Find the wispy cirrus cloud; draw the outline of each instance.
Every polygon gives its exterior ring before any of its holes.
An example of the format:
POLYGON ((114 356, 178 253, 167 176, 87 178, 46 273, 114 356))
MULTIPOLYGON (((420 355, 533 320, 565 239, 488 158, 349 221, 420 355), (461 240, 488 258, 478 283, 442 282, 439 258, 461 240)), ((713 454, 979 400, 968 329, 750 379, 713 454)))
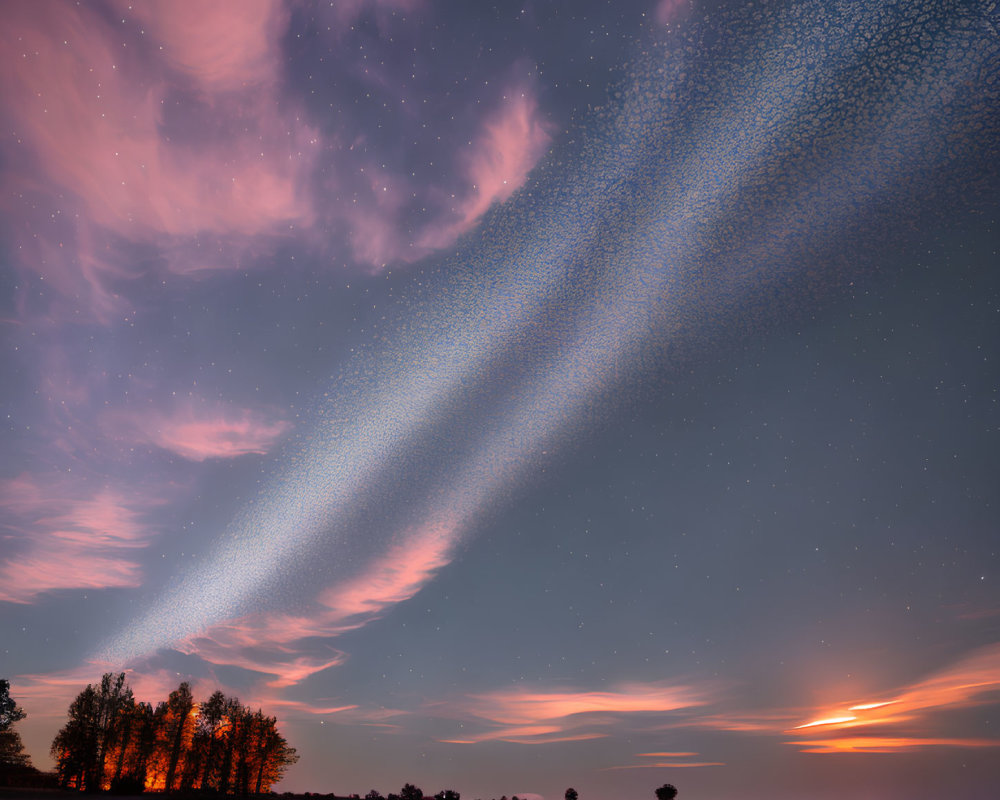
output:
MULTIPOLYGON (((683 758, 697 756, 699 753, 679 753, 676 758, 669 760, 660 760, 644 763, 614 766, 605 768, 607 770, 663 769, 695 768, 725 766, 725 762, 713 761, 678 760, 683 758)), ((636 754, 640 757, 655 755, 657 754, 636 754)), ((663 754, 669 756, 672 754, 663 754)))
MULTIPOLYGON (((417 189, 404 174, 387 173, 374 162, 361 171, 367 176, 360 197, 347 212, 351 223, 352 247, 358 259, 376 268, 393 261, 414 261, 450 244, 477 224, 489 208, 508 199, 523 185, 551 142, 552 128, 542 114, 532 87, 526 84, 515 86, 502 96, 492 113, 484 119, 466 147, 460 150, 455 158, 460 184, 440 206, 430 219, 414 229, 404 221, 417 189)), ((430 190, 429 195, 444 196, 444 186, 430 190)))
POLYGON ((149 444, 177 454, 186 459, 200 462, 208 459, 231 458, 249 454, 266 454, 290 430, 291 424, 278 416, 248 409, 221 405, 211 406, 190 399, 175 403, 168 409, 157 409, 121 411, 108 416, 109 434, 132 442, 149 444))
POLYGON ((439 570, 450 562, 455 541, 455 526, 442 523, 404 532, 388 550, 359 571, 355 577, 321 591, 307 614, 258 613, 220 623, 180 642, 176 649, 218 665, 236 666, 266 674, 268 686, 276 688, 292 686, 317 673, 343 663, 346 655, 330 646, 329 640, 345 632, 359 628, 378 618, 393 606, 414 596, 439 570))
POLYGON ((536 691, 523 687, 472 695, 431 704, 426 710, 443 718, 461 720, 464 729, 480 727, 479 732, 441 740, 454 743, 473 744, 490 741, 502 741, 526 744, 546 744, 604 738, 630 727, 629 718, 636 717, 645 722, 651 716, 678 713, 688 714, 708 702, 710 691, 692 686, 660 683, 627 683, 605 691, 536 691))
POLYGON ((466 711, 478 717, 505 724, 527 724, 535 721, 563 719, 580 714, 606 713, 619 714, 650 712, 668 712, 695 707, 705 703, 704 694, 693 687, 634 683, 624 684, 612 691, 536 691, 520 688, 470 696, 462 705, 466 711))
POLYGON ((240 263, 236 236, 278 235, 292 224, 307 224, 313 213, 303 186, 310 173, 318 134, 297 115, 280 112, 277 90, 281 72, 280 36, 287 23, 287 8, 276 2, 258 0, 250 13, 243 4, 220 3, 194 13, 190 3, 120 6, 114 23, 92 8, 22 3, 7 9, 0 53, 4 106, 17 136, 5 175, 6 211, 21 232, 22 268, 34 272, 98 321, 107 323, 125 306, 118 285, 156 264, 122 247, 122 241, 154 246, 161 262, 178 273, 240 263), (216 238, 216 246, 204 247, 204 237, 216 238))
POLYGON ((424 234, 422 244, 426 247, 436 248, 443 246, 471 228, 492 205, 504 202, 525 183, 529 173, 550 145, 553 127, 541 116, 536 96, 527 85, 506 93, 491 117, 487 118, 471 148, 463 154, 465 177, 471 187, 452 210, 459 218, 430 227, 424 234))
POLYGON ((0 566, 0 601, 30 604, 39 594, 60 589, 93 589, 139 586, 142 580, 142 570, 135 553, 149 544, 153 533, 143 524, 141 511, 121 493, 107 486, 94 490, 61 477, 24 475, 0 482, 0 505, 7 519, 4 530, 6 556, 0 566))

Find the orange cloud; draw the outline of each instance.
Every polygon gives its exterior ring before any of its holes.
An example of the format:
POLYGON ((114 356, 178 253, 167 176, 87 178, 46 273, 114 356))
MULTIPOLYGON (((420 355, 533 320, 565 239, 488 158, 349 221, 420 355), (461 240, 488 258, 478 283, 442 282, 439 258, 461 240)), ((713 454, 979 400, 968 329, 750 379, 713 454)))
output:
POLYGON ((960 747, 967 748, 1000 747, 1000 739, 962 739, 895 737, 873 736, 869 737, 849 737, 829 739, 787 742, 800 748, 801 752, 829 754, 838 753, 893 753, 932 747, 960 747))
POLYGON ((707 761, 695 762, 684 762, 666 761, 646 764, 613 766, 604 769, 611 770, 623 770, 638 769, 661 768, 693 768, 719 766, 725 766, 725 762, 711 762, 707 761))
POLYGON ((852 703, 844 709, 827 711, 790 729, 786 733, 812 732, 819 730, 829 734, 866 728, 894 729, 894 734, 879 735, 873 734, 867 737, 848 736, 838 739, 804 740, 800 743, 805 752, 895 752, 901 749, 939 745, 956 746, 989 746, 1000 744, 1000 740, 944 739, 933 737, 899 736, 900 728, 927 734, 933 726, 930 716, 944 711, 996 704, 996 693, 1000 688, 1000 643, 980 649, 953 665, 927 678, 895 692, 886 699, 852 703))

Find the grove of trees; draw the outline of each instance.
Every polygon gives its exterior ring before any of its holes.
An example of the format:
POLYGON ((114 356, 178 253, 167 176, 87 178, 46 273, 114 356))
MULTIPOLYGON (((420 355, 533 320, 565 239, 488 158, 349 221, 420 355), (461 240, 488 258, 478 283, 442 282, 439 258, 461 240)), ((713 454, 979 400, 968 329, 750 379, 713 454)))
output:
POLYGON ((211 791, 230 796, 265 793, 299 757, 276 728, 276 719, 252 710, 217 690, 205 703, 196 703, 186 681, 156 706, 135 700, 123 673, 118 675, 105 674, 98 685, 88 685, 70 704, 67 724, 59 731, 50 747, 61 787, 89 791, 211 791))

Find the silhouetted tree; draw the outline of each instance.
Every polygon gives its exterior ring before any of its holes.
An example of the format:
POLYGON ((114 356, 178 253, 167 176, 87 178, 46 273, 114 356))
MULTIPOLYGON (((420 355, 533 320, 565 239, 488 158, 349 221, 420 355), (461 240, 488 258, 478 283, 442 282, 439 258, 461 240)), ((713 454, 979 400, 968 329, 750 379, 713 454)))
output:
POLYGON ((371 789, 365 796, 365 800, 387 800, 375 789, 371 789))
POLYGON ((654 791, 658 800, 673 800, 677 797, 678 791, 672 784, 665 784, 654 791))
POLYGON ((11 698, 9 692, 10 684, 7 679, 0 679, 0 731, 5 731, 10 729, 12 725, 24 719, 26 715, 22 708, 11 698))
POLYGON ((0 773, 13 768, 23 768, 31 766, 29 757, 25 750, 19 732, 12 729, 0 731, 0 773))
POLYGON ((50 750, 52 758, 56 763, 56 768, 59 784, 62 788, 71 788, 81 790, 85 788, 85 777, 91 764, 96 761, 97 741, 95 730, 96 710, 96 691, 92 685, 88 685, 71 703, 68 710, 68 720, 65 726, 57 733, 50 750))
POLYGON ((107 789, 118 765, 117 750, 124 745, 123 736, 134 701, 131 691, 125 684, 125 675, 106 673, 98 685, 88 685, 70 705, 68 723, 58 732, 51 749, 61 786, 92 791, 107 789))
POLYGON ((196 784, 206 789, 217 789, 219 784, 219 766, 217 762, 219 743, 226 718, 226 696, 218 690, 199 708, 192 748, 198 752, 197 760, 200 774, 196 784))
POLYGON ((190 746, 194 732, 194 701, 188 682, 182 682, 177 689, 169 695, 162 718, 163 734, 161 740, 166 758, 166 769, 164 783, 165 790, 169 792, 175 790, 179 764, 190 746))
POLYGON ((9 696, 9 680, 0 679, 0 779, 0 784, 6 782, 6 776, 13 777, 13 773, 31 769, 30 760, 25 750, 19 733, 12 727, 27 716, 21 707, 9 696))
POLYGON ((412 784, 407 783, 401 790, 400 795, 400 800, 423 800, 423 793, 421 789, 412 784))
POLYGON ((456 791, 448 789, 449 790, 443 790, 434 795, 434 800, 460 800, 460 793, 456 791))
POLYGON ((154 725, 154 710, 149 703, 138 702, 131 705, 126 711, 121 723, 122 727, 118 751, 109 763, 114 765, 110 786, 113 792, 124 794, 134 794, 142 791, 145 785, 148 766, 156 741, 156 731, 154 725))
POLYGON ((578 794, 576 790, 571 787, 566 790, 564 796, 566 800, 578 800, 578 794))
POLYGON ((131 690, 125 683, 125 674, 120 672, 117 676, 107 673, 102 678, 98 692, 96 710, 97 714, 96 729, 98 740, 97 758, 88 784, 97 789, 109 788, 111 776, 107 774, 108 759, 116 753, 121 744, 127 723, 130 709, 134 706, 134 700, 131 690))

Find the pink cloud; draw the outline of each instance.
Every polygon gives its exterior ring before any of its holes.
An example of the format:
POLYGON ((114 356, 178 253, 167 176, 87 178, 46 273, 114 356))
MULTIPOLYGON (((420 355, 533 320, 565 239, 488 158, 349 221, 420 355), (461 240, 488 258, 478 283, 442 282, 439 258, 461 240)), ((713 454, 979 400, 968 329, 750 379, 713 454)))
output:
POLYGON ((465 154, 465 178, 471 184, 469 192, 458 202, 458 220, 429 227, 423 235, 422 247, 439 248, 452 242, 460 235, 473 227, 492 205, 506 201, 524 184, 529 173, 544 153, 551 140, 551 129, 540 116, 537 100, 531 90, 525 87, 505 95, 499 108, 485 123, 469 152, 465 154))
POLYGON ((541 692, 518 688, 476 695, 429 705, 426 710, 448 718, 464 720, 466 728, 473 724, 485 727, 480 733, 441 740, 453 743, 471 744, 489 741, 501 741, 525 744, 543 744, 589 740, 610 736, 608 729, 621 725, 623 717, 638 714, 665 714, 675 712, 687 712, 706 703, 706 693, 691 686, 672 686, 659 683, 634 683, 621 685, 616 690, 595 692, 579 691, 541 692))
POLYGON ((217 624, 179 644, 178 649, 218 665, 232 665, 274 676, 267 684, 275 689, 297 684, 314 674, 343 663, 344 654, 314 640, 331 638, 369 623, 394 605, 413 597, 450 559, 457 534, 455 526, 442 523, 428 525, 404 535, 382 556, 374 560, 353 579, 324 590, 307 614, 268 613, 251 615, 217 624))
POLYGON ((278 36, 287 27, 289 14, 287 5, 276 0, 221 0, 206 5, 195 0, 173 0, 169 3, 151 3, 135 4, 120 0, 117 5, 121 13, 135 18, 162 43, 164 58, 173 68, 189 76, 207 91, 231 91, 274 82, 281 58, 278 36))
POLYGON ((551 129, 542 118, 534 94, 529 87, 520 87, 504 96, 499 106, 474 136, 468 150, 457 157, 466 189, 453 195, 453 202, 430 222, 415 231, 409 231, 402 221, 403 210, 416 192, 404 176, 384 173, 374 161, 362 170, 368 177, 365 194, 360 201, 338 210, 349 222, 352 250, 358 259, 377 268, 395 260, 411 262, 452 244, 464 233, 472 229, 492 205, 506 201, 526 182, 529 173, 547 149, 551 140, 551 129))
POLYGON ((42 480, 23 475, 18 478, 0 482, 0 506, 11 518, 9 525, 21 545, 0 564, 0 601, 28 603, 44 592, 60 589, 97 589, 113 587, 135 587, 141 584, 142 568, 129 554, 147 545, 151 536, 135 506, 114 490, 105 487, 94 493, 61 479, 42 480))
POLYGON ((341 26, 349 25, 356 21, 365 11, 370 10, 375 12, 377 20, 396 11, 405 12, 413 12, 425 6, 427 0, 338 0, 338 2, 331 4, 327 12, 333 15, 334 20, 341 26))
POLYGON ((440 739, 441 743, 464 744, 476 744, 487 741, 500 741, 521 744, 546 744, 585 741, 609 737, 608 733, 599 733, 563 734, 560 728, 549 726, 526 726, 522 728, 512 728, 496 730, 481 734, 472 737, 459 739, 440 739))
POLYGON ((661 25, 667 25, 680 19, 690 5, 690 0, 659 0, 653 12, 654 21, 661 25))
POLYGON ((724 762, 710 761, 703 761, 690 760, 700 754, 696 752, 656 752, 652 753, 640 753, 635 755, 640 758, 655 758, 660 760, 637 764, 607 767, 606 770, 621 770, 663 768, 694 768, 716 766, 724 766, 724 762))
POLYGON ((268 708, 288 709, 294 712, 298 712, 315 715, 320 715, 343 714, 358 709, 358 705, 338 705, 330 706, 278 698, 268 698, 267 704, 268 708))
POLYGON ((330 618, 338 621, 361 617, 367 621, 377 616, 389 607, 413 597, 439 570, 450 562, 456 533, 453 525, 431 525, 404 537, 373 563, 357 578, 320 593, 319 602, 330 610, 330 618))
POLYGON ((477 220, 492 204, 505 202, 525 181, 529 172, 547 148, 551 139, 550 129, 540 118, 536 98, 526 88, 504 97, 502 105, 493 117, 487 121, 478 142, 468 157, 468 177, 472 181, 474 192, 472 199, 464 210, 462 224, 467 227, 477 220))
POLYGON ((256 3, 249 14, 245 4, 215 4, 194 14, 191 4, 144 4, 119 10, 127 26, 117 30, 90 8, 41 3, 13 5, 0 35, 0 88, 17 140, 15 164, 25 165, 8 171, 4 188, 8 198, 40 195, 40 173, 57 189, 42 196, 43 216, 33 211, 40 203, 6 201, 22 246, 29 248, 21 266, 37 272, 68 297, 85 292, 86 308, 105 323, 122 305, 112 286, 115 280, 134 276, 136 268, 109 244, 108 232, 134 242, 154 244, 168 254, 167 262, 182 272, 219 265, 219 254, 199 255, 197 238, 286 234, 290 225, 308 225, 313 213, 302 184, 310 177, 318 135, 297 116, 280 112, 276 81, 282 66, 278 45, 288 17, 277 3, 256 3), (165 129, 168 100, 180 72, 210 107, 191 138, 172 137, 165 129), (139 27, 145 40, 164 48, 122 48, 121 35, 139 27))
POLYGON ((533 721, 562 719, 579 714, 604 713, 670 712, 702 705, 705 701, 703 695, 691 687, 654 684, 625 684, 615 691, 587 692, 534 692, 520 688, 473 696, 463 705, 466 711, 478 717, 506 724, 527 724, 533 721))
POLYGON ((212 458, 230 458, 248 454, 263 454, 268 452, 292 426, 283 419, 269 419, 259 412, 228 407, 207 408, 192 401, 179 402, 170 412, 155 410, 114 414, 109 417, 109 429, 128 441, 146 443, 175 453, 187 459, 200 462, 212 458))
POLYGON ((324 643, 319 645, 312 644, 309 648, 312 652, 301 652, 305 645, 300 645, 299 649, 278 644, 264 640, 235 647, 229 642, 201 635, 183 644, 178 648, 183 652, 196 655, 203 660, 215 665, 233 666, 272 676, 265 684, 272 688, 283 688, 297 684, 317 673, 342 664, 346 661, 346 654, 324 643))
MULTIPOLYGON (((0 202, 17 240, 20 269, 56 290, 78 319, 110 324, 128 309, 129 283, 145 271, 160 270, 196 277, 210 270, 237 269, 289 236, 323 251, 333 230, 346 233, 356 259, 378 270, 391 261, 412 262, 450 244, 476 224, 493 204, 504 202, 522 185, 552 137, 529 87, 513 87, 472 137, 467 152, 457 154, 456 173, 464 183, 448 204, 445 186, 411 186, 408 173, 385 172, 382 155, 371 152, 361 186, 354 186, 361 150, 335 156, 338 134, 322 134, 307 120, 304 105, 285 97, 282 39, 291 18, 287 4, 269 0, 135 4, 116 0, 117 19, 111 20, 90 7, 23 3, 12 6, 0 35, 0 98, 14 134, 0 202), (126 253, 122 241, 148 248, 157 257, 137 259, 126 253), (413 206, 423 200, 431 209, 426 223, 412 224, 413 206), (322 207, 313 187, 317 174, 329 174, 322 207)), ((380 20, 424 6, 420 0, 348 0, 325 12, 343 29, 369 9, 380 20)), ((50 315, 54 322, 66 317, 57 310, 50 315)))

